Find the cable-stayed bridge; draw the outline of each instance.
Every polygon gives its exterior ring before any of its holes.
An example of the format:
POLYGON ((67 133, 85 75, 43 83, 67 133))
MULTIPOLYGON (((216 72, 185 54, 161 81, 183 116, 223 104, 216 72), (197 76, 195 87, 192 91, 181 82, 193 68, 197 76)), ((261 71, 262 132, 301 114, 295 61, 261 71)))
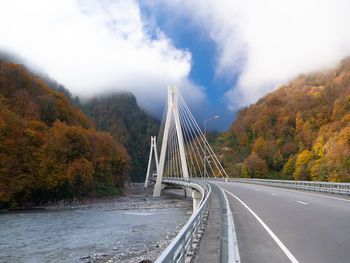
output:
POLYGON ((156 262, 242 262, 326 262, 350 262, 350 183, 338 183, 229 178, 220 162, 190 111, 188 106, 176 87, 168 87, 168 97, 158 137, 151 137, 151 147, 145 184, 146 188, 151 181, 154 186, 154 197, 160 196, 164 187, 182 187, 187 196, 192 196, 194 211, 188 222, 156 262), (160 149, 160 155, 156 149, 160 149))
POLYGON ((163 117, 158 138, 158 144, 155 143, 156 138, 152 137, 151 151, 149 164, 146 177, 146 187, 148 182, 150 169, 152 162, 152 156, 154 155, 157 178, 154 190, 154 196, 159 196, 161 191, 161 185, 163 177, 190 178, 206 178, 211 177, 228 178, 226 173, 207 140, 189 109, 185 101, 179 92, 178 87, 168 87, 168 97, 165 114, 163 117), (157 148, 161 149, 158 164, 157 148))

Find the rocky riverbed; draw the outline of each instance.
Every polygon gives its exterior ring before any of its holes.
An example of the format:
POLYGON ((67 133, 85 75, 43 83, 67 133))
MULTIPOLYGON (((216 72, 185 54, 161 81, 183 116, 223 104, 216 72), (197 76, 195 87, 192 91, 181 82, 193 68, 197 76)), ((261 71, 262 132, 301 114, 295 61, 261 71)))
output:
POLYGON ((118 262, 137 263, 147 263, 154 262, 164 249, 169 245, 171 241, 177 234, 180 231, 184 224, 180 224, 172 231, 170 231, 160 236, 160 240, 154 243, 148 244, 142 249, 134 248, 132 242, 126 242, 128 247, 123 251, 118 251, 119 249, 117 247, 112 249, 116 252, 111 254, 95 253, 90 255, 86 257, 81 258, 82 262, 91 263, 114 263, 118 262))
POLYGON ((46 209, 68 208, 81 209, 99 209, 106 210, 110 209, 114 210, 116 209, 120 210, 141 209, 145 210, 154 209, 160 209, 181 207, 190 208, 192 207, 191 198, 185 198, 183 189, 166 189, 162 192, 162 196, 154 198, 153 195, 153 185, 145 189, 143 184, 128 184, 124 191, 124 196, 116 196, 97 198, 86 198, 82 200, 64 201, 64 200, 53 202, 48 202, 42 207, 46 209))
MULTIPOLYGON (((85 209, 118 210, 145 210, 183 208, 188 209, 187 213, 189 218, 192 210, 192 199, 186 198, 183 196, 184 192, 182 189, 177 190, 173 189, 164 191, 161 197, 155 198, 152 195, 153 187, 149 187, 145 190, 142 184, 134 184, 127 188, 127 193, 125 197, 106 199, 100 204, 101 200, 85 200, 84 203, 93 203, 91 204, 79 204, 77 208, 85 210, 85 209), (109 206, 105 206, 107 202, 109 206)), ((127 247, 124 251, 119 251, 117 247, 113 248, 115 255, 111 255, 98 253, 92 254, 84 258, 80 258, 87 263, 100 263, 104 262, 113 263, 119 262, 138 263, 147 263, 155 261, 161 253, 170 243, 182 228, 186 222, 179 222, 178 226, 173 230, 165 232, 159 236, 159 241, 151 243, 145 242, 143 249, 134 248, 132 241, 126 241, 127 247)), ((141 235, 145 228, 141 225, 132 228, 131 232, 133 232, 137 235, 141 235)))

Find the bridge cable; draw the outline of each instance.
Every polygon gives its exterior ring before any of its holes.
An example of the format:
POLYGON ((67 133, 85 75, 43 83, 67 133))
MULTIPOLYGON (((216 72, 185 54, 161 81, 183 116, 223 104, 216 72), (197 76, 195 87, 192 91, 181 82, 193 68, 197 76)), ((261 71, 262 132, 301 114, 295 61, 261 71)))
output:
POLYGON ((184 127, 184 132, 186 139, 187 149, 191 148, 188 151, 193 165, 194 173, 196 170, 193 161, 194 158, 201 176, 202 178, 202 172, 194 149, 193 144, 192 133, 191 135, 186 121, 182 111, 180 111, 181 119, 182 123, 182 127, 184 127))
MULTIPOLYGON (((218 171, 221 175, 222 177, 222 171, 221 173, 219 165, 222 166, 221 165, 219 161, 218 162, 217 157, 216 160, 213 158, 213 154, 216 157, 216 156, 214 152, 212 150, 209 143, 207 141, 205 137, 201 131, 189 110, 188 107, 184 101, 182 97, 180 97, 180 101, 185 110, 190 117, 196 128, 196 129, 200 136, 199 136, 204 143, 204 148, 209 150, 208 151, 208 152, 218 171), (219 164, 218 166, 217 161, 219 164)), ((208 162, 211 168, 210 161, 207 155, 204 157, 208 162)), ((203 156, 204 155, 204 151, 202 148, 203 152, 203 156)), ((221 167, 222 169, 223 171, 223 168, 221 167)), ((216 176, 215 173, 214 176, 216 176)))
POLYGON ((226 176, 228 179, 228 176, 226 172, 222 166, 220 162, 215 154, 207 140, 203 134, 193 116, 183 98, 180 93, 179 96, 179 101, 181 101, 184 107, 188 114, 191 118, 196 128, 200 135, 200 136, 207 146, 208 149, 211 154, 211 156, 214 156, 213 160, 217 160, 214 163, 220 167, 219 171, 221 174, 221 175, 223 178, 223 176, 222 173, 226 176))
MULTIPOLYGON (((205 152, 202 145, 203 144, 201 140, 199 139, 201 139, 198 135, 193 135, 194 141, 196 143, 198 151, 199 157, 200 155, 200 160, 202 160, 201 156, 202 157, 203 156, 205 152), (201 152, 199 152, 199 148, 203 151, 201 152), (199 147, 198 146, 199 144, 199 147)), ((192 124, 190 119, 188 115, 185 114, 185 120, 187 120, 187 124, 190 126, 190 130, 193 131, 194 134, 196 133, 194 127, 193 129, 193 124, 192 124)), ((213 174, 214 176, 215 174, 209 162, 208 163, 208 164, 213 174)), ((204 171, 204 162, 202 161, 203 169, 204 171)), ((181 102, 179 103, 183 105, 184 102, 179 101, 181 102)), ((204 174, 203 177, 205 176, 204 174)), ((186 112, 185 110, 184 112, 186 112)))

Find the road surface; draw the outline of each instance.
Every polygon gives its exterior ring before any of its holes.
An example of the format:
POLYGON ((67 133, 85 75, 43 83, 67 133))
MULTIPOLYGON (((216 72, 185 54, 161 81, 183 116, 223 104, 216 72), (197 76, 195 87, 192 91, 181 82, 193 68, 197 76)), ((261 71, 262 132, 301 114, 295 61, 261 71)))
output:
POLYGON ((275 262, 279 263, 288 262, 325 263, 350 262, 350 199, 334 196, 267 186, 233 182, 225 183, 217 182, 224 189, 230 204, 234 219, 241 258, 241 263, 254 262, 275 262))

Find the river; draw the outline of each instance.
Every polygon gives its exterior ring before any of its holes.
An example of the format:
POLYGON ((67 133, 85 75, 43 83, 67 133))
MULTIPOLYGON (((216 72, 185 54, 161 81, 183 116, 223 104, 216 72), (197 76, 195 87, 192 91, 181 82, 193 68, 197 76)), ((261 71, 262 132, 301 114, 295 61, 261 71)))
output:
POLYGON ((16 263, 27 262, 31 263, 48 262, 135 262, 132 258, 148 258, 150 252, 159 254, 175 235, 177 230, 187 221, 190 215, 190 210, 188 206, 181 207, 177 206, 168 208, 120 210, 109 204, 100 204, 96 205, 84 206, 72 209, 49 209, 37 211, 0 213, 0 262, 16 263))

